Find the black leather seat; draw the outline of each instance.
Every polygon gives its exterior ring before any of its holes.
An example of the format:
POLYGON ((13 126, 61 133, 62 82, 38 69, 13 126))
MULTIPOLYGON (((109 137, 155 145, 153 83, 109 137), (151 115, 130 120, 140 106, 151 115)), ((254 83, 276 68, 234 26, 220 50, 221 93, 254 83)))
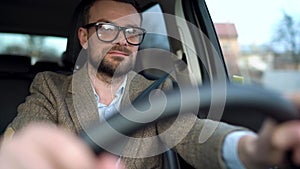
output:
POLYGON ((17 106, 21 103, 25 101, 25 97, 29 94, 29 87, 31 83, 34 75, 30 73, 31 62, 30 57, 25 56, 11 55, 0 55, 0 134, 2 134, 7 126, 13 119, 17 113, 17 106))

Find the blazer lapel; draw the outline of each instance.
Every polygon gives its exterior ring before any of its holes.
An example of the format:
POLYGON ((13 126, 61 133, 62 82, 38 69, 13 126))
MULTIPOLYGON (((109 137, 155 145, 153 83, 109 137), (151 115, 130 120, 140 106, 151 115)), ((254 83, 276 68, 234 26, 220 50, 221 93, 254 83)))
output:
POLYGON ((75 73, 73 75, 72 81, 70 82, 68 94, 66 98, 66 102, 68 106, 70 115, 74 122, 77 131, 78 130, 87 129, 92 124, 98 122, 99 122, 99 116, 95 97, 92 88, 88 75, 87 69, 86 65, 79 70, 75 73))
POLYGON ((153 82, 148 80, 147 80, 140 75, 132 71, 128 73, 127 77, 127 81, 124 94, 122 99, 121 106, 121 110, 131 104, 132 101, 145 89, 153 82))
MULTIPOLYGON (((72 76, 69 83, 68 91, 67 95, 65 99, 68 109, 70 115, 74 123, 77 132, 90 126, 91 124, 99 122, 99 115, 96 101, 90 81, 88 75, 87 68, 87 64, 75 73, 72 76)), ((133 99, 149 85, 150 85, 151 81, 146 81, 146 84, 141 84, 141 79, 140 75, 139 75, 134 72, 129 72, 124 94, 121 103, 120 108, 121 112, 126 106, 130 105, 133 99)))
MULTIPOLYGON (((137 96, 152 83, 154 82, 152 81, 146 80, 145 78, 138 74, 132 71, 131 73, 130 71, 127 77, 127 81, 124 94, 122 99, 121 106, 121 111, 125 109, 126 109, 137 96)), ((136 169, 139 168, 153 168, 150 166, 157 166, 159 161, 158 157, 155 157, 147 158, 146 162, 145 159, 141 158, 131 158, 123 157, 123 160, 128 168, 136 169), (153 161, 150 160, 156 159, 153 161)), ((136 157, 138 157, 141 152, 144 148, 143 147, 144 142, 138 139, 135 139, 130 141, 124 148, 124 153, 131 156, 136 157)), ((145 137, 150 137, 154 135, 155 131, 153 127, 151 128, 152 127, 148 128, 142 129, 132 135, 132 137, 138 138, 145 137)))

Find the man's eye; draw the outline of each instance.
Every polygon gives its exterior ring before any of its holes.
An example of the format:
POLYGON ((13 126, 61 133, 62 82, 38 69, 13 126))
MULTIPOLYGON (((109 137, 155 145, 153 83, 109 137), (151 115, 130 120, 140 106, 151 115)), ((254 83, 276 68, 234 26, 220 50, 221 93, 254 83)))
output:
POLYGON ((102 31, 108 32, 111 31, 111 32, 115 30, 115 27, 111 25, 104 25, 100 26, 99 30, 102 31))
POLYGON ((138 34, 138 33, 137 29, 131 28, 127 28, 126 31, 127 34, 132 34, 133 35, 138 34))

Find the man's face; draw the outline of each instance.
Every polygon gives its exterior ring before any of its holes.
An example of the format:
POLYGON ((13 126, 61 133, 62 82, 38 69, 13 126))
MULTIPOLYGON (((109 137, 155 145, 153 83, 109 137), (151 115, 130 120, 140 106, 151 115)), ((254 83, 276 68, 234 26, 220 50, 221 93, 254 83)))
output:
MULTIPOLYGON (((132 70, 134 66, 138 46, 133 46, 127 42, 124 36, 123 31, 121 31, 116 39, 112 42, 104 42, 99 40, 96 34, 96 30, 92 27, 93 28, 88 29, 88 34, 89 38, 88 42, 89 64, 91 64, 99 73, 103 73, 111 77, 114 76, 120 76, 125 74, 132 70)), ((125 3, 113 1, 108 1, 105 0, 101 1, 96 1, 90 9, 89 14, 89 23, 97 22, 102 21, 112 23, 118 26, 126 27, 129 26, 140 26, 141 22, 140 16, 132 5, 125 3)))

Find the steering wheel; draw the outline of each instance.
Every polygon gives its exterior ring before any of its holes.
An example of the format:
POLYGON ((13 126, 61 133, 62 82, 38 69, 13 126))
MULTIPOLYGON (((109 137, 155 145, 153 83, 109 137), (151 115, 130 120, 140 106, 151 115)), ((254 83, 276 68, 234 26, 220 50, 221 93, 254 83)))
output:
MULTIPOLYGON (((277 93, 256 86, 238 85, 231 85, 233 84, 221 87, 217 85, 217 90, 211 86, 201 86, 196 88, 200 99, 195 99, 195 88, 189 87, 179 89, 165 93, 164 97, 158 96, 151 100, 151 104, 149 104, 149 100, 140 101, 138 107, 146 110, 150 106, 157 107, 161 106, 161 101, 163 98, 167 100, 164 111, 158 118, 150 123, 156 123, 157 122, 166 118, 170 118, 178 115, 179 109, 184 112, 188 112, 196 106, 199 107, 198 112, 200 116, 207 115, 207 113, 213 104, 217 105, 221 104, 224 105, 224 113, 228 118, 232 116, 231 112, 244 112, 243 116, 249 117, 252 116, 249 112, 259 112, 259 114, 268 116, 280 123, 290 120, 300 119, 299 113, 295 106, 290 102, 277 93), (220 89, 227 92, 213 92, 216 91, 220 91, 220 89)), ((95 153, 98 154, 104 150, 98 145, 108 145, 112 143, 116 144, 120 138, 108 132, 107 125, 100 124, 96 124, 80 135, 84 141, 88 144, 95 153), (98 136, 100 132, 102 136, 98 136)), ((129 135, 150 124, 148 123, 144 123, 134 122, 126 118, 118 112, 116 115, 106 121, 107 123, 116 130, 126 135, 129 135)), ((151 111, 142 115, 144 119, 152 119, 151 111)), ((235 118, 224 121, 230 121, 234 123, 239 121, 234 121, 235 118)), ((128 109, 125 113, 130 114, 132 109, 128 109)), ((219 119, 223 121, 225 119, 219 119)))

